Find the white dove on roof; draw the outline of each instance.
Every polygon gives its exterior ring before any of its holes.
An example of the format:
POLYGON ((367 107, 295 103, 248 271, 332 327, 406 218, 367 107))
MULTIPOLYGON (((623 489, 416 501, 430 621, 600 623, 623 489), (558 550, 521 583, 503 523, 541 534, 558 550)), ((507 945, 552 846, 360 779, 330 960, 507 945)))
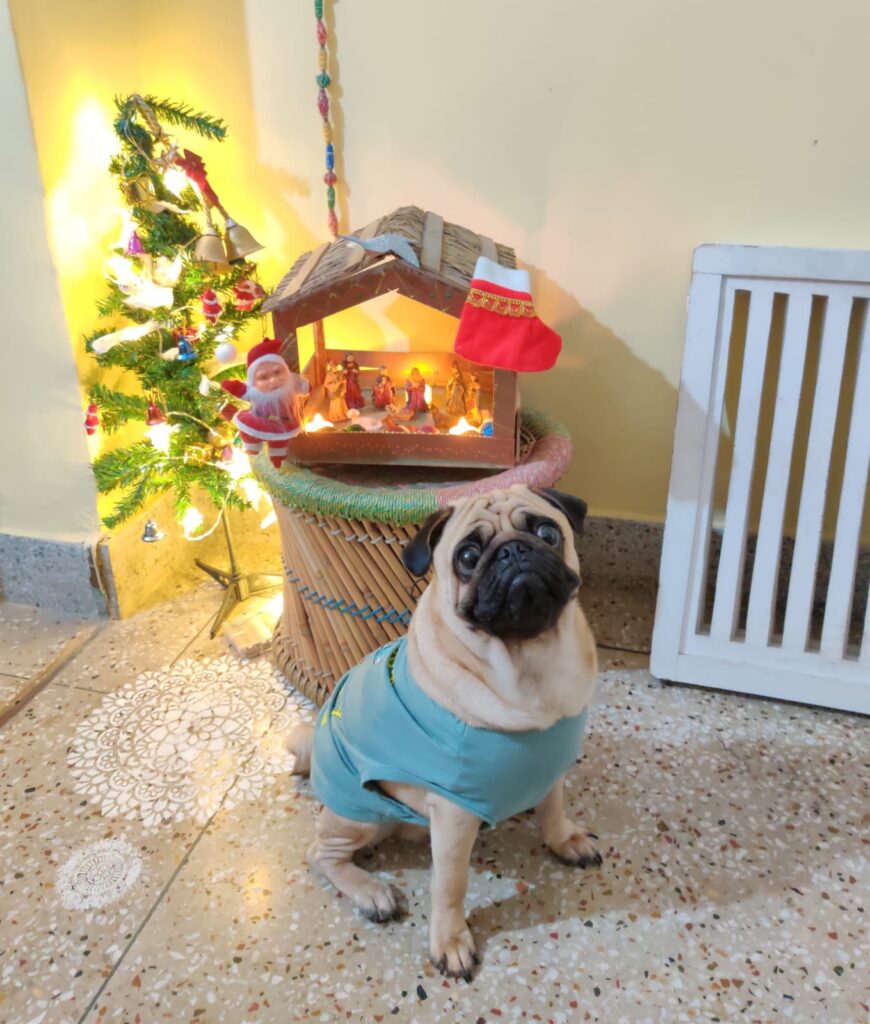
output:
POLYGON ((360 246, 367 252, 381 255, 382 254, 393 253, 416 268, 420 266, 419 260, 409 240, 404 236, 398 233, 385 233, 369 239, 364 239, 355 235, 338 235, 349 244, 356 244, 360 246))

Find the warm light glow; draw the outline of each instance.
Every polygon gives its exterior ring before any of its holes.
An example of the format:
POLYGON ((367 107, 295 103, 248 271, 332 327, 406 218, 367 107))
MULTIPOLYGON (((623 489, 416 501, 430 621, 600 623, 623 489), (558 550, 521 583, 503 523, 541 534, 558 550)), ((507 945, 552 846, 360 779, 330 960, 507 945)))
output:
POLYGON ((113 248, 126 249, 132 235, 136 229, 137 225, 128 208, 118 208, 118 212, 122 219, 122 227, 118 238, 113 244, 113 248))
POLYGON ((232 457, 230 461, 220 463, 221 467, 227 471, 235 483, 243 477, 249 475, 251 471, 248 456, 241 448, 234 447, 232 457))
POLYGON ((432 390, 431 386, 427 384, 424 390, 424 394, 425 400, 427 404, 431 404, 432 400, 432 390))
POLYGON ((313 433, 325 428, 333 427, 333 423, 323 418, 320 413, 316 413, 312 420, 305 425, 305 429, 306 433, 313 433))
POLYGON ((163 173, 163 182, 167 189, 177 196, 180 196, 185 187, 189 184, 187 176, 183 171, 176 167, 170 167, 163 173))
POLYGON ((256 510, 264 496, 264 492, 258 483, 252 476, 242 478, 238 482, 238 486, 243 493, 246 499, 253 507, 256 510))
POLYGON ((106 166, 119 145, 112 127, 112 115, 109 106, 94 98, 80 100, 72 115, 65 166, 46 196, 54 259, 62 275, 77 279, 89 276, 94 271, 87 255, 103 245, 116 231, 115 196, 114 186, 106 172, 106 166))
POLYGON ((163 453, 169 453, 170 440, 172 433, 178 428, 165 421, 149 426, 145 433, 152 445, 163 453))
POLYGON ((189 538, 200 529, 204 521, 201 512, 193 506, 190 506, 185 512, 181 520, 181 524, 185 537, 189 538))
POLYGON ((451 435, 463 435, 469 433, 478 433, 478 430, 466 420, 467 419, 462 415, 456 425, 448 429, 448 433, 451 435))
MULTIPOLYGON (((277 521, 277 517, 273 506, 272 506, 266 516, 260 521, 260 529, 266 529, 272 525, 277 521)), ((266 495, 266 499, 271 507, 271 501, 266 495)))

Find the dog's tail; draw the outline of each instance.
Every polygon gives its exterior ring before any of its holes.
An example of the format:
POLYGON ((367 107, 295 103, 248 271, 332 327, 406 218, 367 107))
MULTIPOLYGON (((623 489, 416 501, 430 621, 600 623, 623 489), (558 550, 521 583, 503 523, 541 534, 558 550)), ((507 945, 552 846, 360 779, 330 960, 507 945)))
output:
POLYGON ((312 725, 305 723, 294 726, 289 735, 286 745, 288 751, 295 756, 295 764, 291 774, 304 775, 310 774, 311 756, 313 741, 314 729, 312 725))

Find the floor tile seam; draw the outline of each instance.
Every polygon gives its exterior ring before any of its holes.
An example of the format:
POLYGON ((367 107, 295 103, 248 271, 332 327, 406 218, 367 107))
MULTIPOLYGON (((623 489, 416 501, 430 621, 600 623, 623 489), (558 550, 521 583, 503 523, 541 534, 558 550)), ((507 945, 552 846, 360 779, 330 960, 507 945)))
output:
POLYGON ((91 998, 86 1008, 78 1020, 77 1024, 82 1024, 95 1007, 99 999, 125 960, 131 949, 136 943, 158 908, 184 868, 223 805, 223 800, 216 810, 196 835, 183 857, 161 889, 157 897, 153 902, 113 966, 108 976, 104 978, 97 991, 91 998))
POLYGON ((68 640, 57 654, 34 676, 29 681, 30 685, 16 702, 0 713, 0 729, 25 708, 57 676, 59 672, 85 649, 91 641, 106 628, 106 624, 95 624, 90 629, 86 627, 68 640))
POLYGON ((182 649, 169 663, 169 667, 174 667, 176 663, 182 659, 187 651, 197 642, 205 631, 214 620, 214 613, 212 613, 204 623, 200 626, 192 637, 187 642, 182 649))

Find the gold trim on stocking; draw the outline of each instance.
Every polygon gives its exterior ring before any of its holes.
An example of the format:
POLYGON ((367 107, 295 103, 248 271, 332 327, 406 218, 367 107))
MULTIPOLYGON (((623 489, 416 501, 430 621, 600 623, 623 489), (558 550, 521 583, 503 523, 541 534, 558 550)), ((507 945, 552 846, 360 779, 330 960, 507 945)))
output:
POLYGON ((520 299, 510 298, 473 287, 469 292, 466 300, 469 305, 499 314, 514 317, 532 317, 536 315, 533 303, 530 299, 520 299))

